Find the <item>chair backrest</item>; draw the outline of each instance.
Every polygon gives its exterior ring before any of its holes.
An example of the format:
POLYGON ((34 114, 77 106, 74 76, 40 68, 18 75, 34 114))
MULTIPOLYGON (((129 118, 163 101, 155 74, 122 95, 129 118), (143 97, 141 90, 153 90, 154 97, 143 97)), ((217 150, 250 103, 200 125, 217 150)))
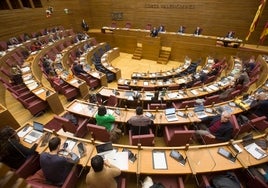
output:
POLYGON ((129 22, 127 22, 125 26, 125 28, 131 28, 131 23, 129 22))
POLYGON ((193 130, 188 130, 187 127, 184 127, 180 128, 176 126, 175 127, 165 126, 164 131, 164 139, 167 145, 170 146, 184 146, 190 142, 194 135, 195 131, 193 130))
POLYGON ((139 143, 143 146, 153 146, 154 144, 154 133, 153 135, 151 128, 150 130, 150 134, 138 135, 132 135, 131 129, 129 132, 129 144, 132 145, 137 145, 139 143))
POLYGON ((152 28, 152 24, 148 23, 145 28, 147 30, 151 30, 152 28))
POLYGON ((118 100, 116 96, 112 95, 111 94, 107 101, 106 105, 109 106, 110 106, 114 107, 118 105, 118 100))
POLYGON ((112 22, 111 24, 111 28, 116 28, 117 26, 116 22, 112 22))
POLYGON ((173 132, 175 133, 174 134, 172 138, 171 139, 171 143, 175 143, 177 147, 178 146, 184 146, 190 142, 195 132, 194 130, 177 130, 173 132))
POLYGON ((186 106, 191 107, 192 107, 196 104, 196 100, 190 100, 186 101, 183 101, 180 106, 179 108, 185 108, 186 106))
POLYGON ((159 103, 151 103, 153 104, 148 104, 147 108, 149 109, 147 110, 161 109, 166 109, 166 103, 161 103, 163 104, 159 103))
POLYGON ((18 175, 18 176, 22 178, 26 178, 31 175, 39 169, 40 169, 40 165, 39 158, 40 158, 39 154, 35 154, 31 156, 14 172, 18 175))
POLYGON ((76 133, 76 128, 77 126, 72 123, 69 119, 55 115, 54 118, 55 119, 56 119, 58 124, 60 124, 62 128, 65 132, 67 131, 74 134, 76 133))
POLYGON ((110 141, 110 135, 108 131, 107 131, 105 127, 97 125, 91 124, 87 124, 87 127, 89 131, 91 134, 91 136, 95 139, 93 140, 98 140, 104 142, 110 141))
POLYGON ((219 95, 211 95, 213 96, 206 97, 204 104, 205 105, 211 105, 212 103, 216 103, 215 104, 219 102, 219 95))

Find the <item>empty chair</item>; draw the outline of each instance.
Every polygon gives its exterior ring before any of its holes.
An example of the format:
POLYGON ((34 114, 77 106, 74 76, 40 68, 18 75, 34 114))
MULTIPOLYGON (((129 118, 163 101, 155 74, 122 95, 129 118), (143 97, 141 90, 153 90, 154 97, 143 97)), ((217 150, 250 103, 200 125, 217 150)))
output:
POLYGON ((116 22, 112 22, 111 24, 111 28, 116 28, 117 26, 116 22))
MULTIPOLYGON (((266 128, 268 128, 268 123, 267 119, 263 119, 262 121, 255 122, 254 124, 255 128, 256 128, 260 131, 265 131, 266 128)), ((250 119, 253 119, 259 117, 259 116, 253 113, 252 112, 249 116, 250 119)))
POLYGON ((19 97, 18 100, 22 103, 24 107, 30 111, 33 116, 37 116, 44 112, 47 109, 48 105, 45 101, 42 101, 41 99, 30 97, 32 98, 23 99, 19 97))
POLYGON ((177 109, 181 108, 185 108, 186 106, 189 107, 194 107, 195 103, 196 105, 196 100, 193 99, 193 100, 184 101, 180 102, 174 102, 172 103, 173 107, 177 109))
POLYGON ((166 108, 166 103, 161 103, 163 104, 159 103, 151 103, 153 104, 148 104, 147 107, 148 110, 162 109, 166 109, 167 107, 166 108))
POLYGON ((90 124, 87 124, 88 131, 89 131, 94 140, 98 140, 103 142, 107 142, 110 141, 110 134, 106 129, 104 126, 101 126, 92 124, 88 123, 90 124))
POLYGON ((118 104, 118 98, 116 96, 112 95, 110 95, 105 104, 107 106, 116 107, 118 104))
POLYGON ((55 80, 53 80, 49 79, 51 86, 57 91, 65 96, 67 100, 72 100, 74 99, 78 96, 79 92, 78 94, 78 89, 73 86, 72 86, 67 83, 63 81, 62 82, 58 82, 55 80))
POLYGON ((59 125, 61 125, 62 129, 66 132, 66 131, 74 134, 74 136, 83 138, 88 132, 87 125, 88 119, 80 116, 69 113, 68 113, 63 116, 63 117, 55 115, 54 118, 59 125))
POLYGON ((172 126, 165 126, 164 129, 164 140, 167 146, 185 146, 185 145, 190 143, 195 132, 194 130, 187 130, 189 129, 185 126, 174 126, 170 125, 172 126))
POLYGON ((211 105, 213 103, 218 103, 219 101, 219 95, 211 95, 213 96, 206 97, 205 100, 204 105, 206 106, 207 105, 211 105))
POLYGON ((154 91, 155 89, 155 87, 153 86, 144 86, 143 89, 145 91, 154 91))
POLYGON ((7 42, 3 41, 0 41, 0 51, 4 51, 8 49, 8 47, 7 42))
POLYGON ((205 84, 210 83, 216 80, 217 77, 214 75, 211 76, 210 75, 204 83, 205 84))
POLYGON ((71 66, 71 71, 72 71, 74 75, 83 80, 86 81, 87 85, 91 88, 94 89, 98 87, 99 85, 100 87, 100 80, 99 80, 96 78, 95 78, 88 74, 80 74, 75 71, 73 66, 71 66))
POLYGON ((193 87, 201 86, 203 83, 202 81, 198 80, 197 82, 196 80, 192 86, 193 87))
POLYGON ((117 86, 118 89, 126 90, 130 90, 131 89, 129 85, 125 85, 119 84, 117 86))
POLYGON ((152 131, 152 129, 150 129, 149 132, 149 134, 137 135, 132 135, 132 131, 130 129, 129 132, 129 145, 138 145, 139 143, 143 146, 154 146, 154 135, 152 131))
MULTIPOLYGON (((240 125, 238 126, 240 126, 239 133, 240 134, 244 133, 249 132, 256 129, 255 125, 258 125, 260 128, 260 125, 262 125, 266 119, 266 117, 264 116, 260 116, 262 117, 255 117, 246 122, 244 122, 240 125)), ((237 122, 237 119, 236 120, 237 122)))
POLYGON ((237 89, 239 90, 235 90, 230 93, 226 99, 223 100, 225 101, 232 100, 233 99, 241 93, 241 90, 237 89))
POLYGON ((127 29, 131 28, 131 24, 132 23, 128 22, 125 24, 125 28, 129 28, 127 29))
POLYGON ((152 24, 148 23, 145 27, 146 30, 151 30, 152 28, 152 24))

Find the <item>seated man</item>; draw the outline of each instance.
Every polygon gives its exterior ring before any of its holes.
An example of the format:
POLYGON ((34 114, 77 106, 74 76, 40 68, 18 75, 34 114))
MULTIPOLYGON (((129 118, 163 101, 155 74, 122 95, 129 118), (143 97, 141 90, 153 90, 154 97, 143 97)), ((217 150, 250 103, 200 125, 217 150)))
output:
POLYGON ((160 25, 158 31, 159 32, 165 32, 165 27, 162 25, 160 25))
POLYGON ((157 37, 158 35, 158 29, 157 31, 156 27, 154 27, 150 34, 151 37, 157 37))
POLYGON ((197 29, 194 31, 194 35, 201 35, 202 30, 199 26, 195 28, 197 29))
POLYGON ((40 158, 40 162, 41 168, 47 181, 52 184, 54 185, 61 186, 72 169, 72 168, 74 164, 71 159, 59 155, 60 148, 61 144, 61 139, 58 137, 54 137, 49 140, 48 148, 49 147, 50 152, 45 152, 41 153, 40 158))
POLYGON ((226 38, 234 38, 235 32, 231 31, 229 31, 226 36, 226 38))
POLYGON ((268 98, 266 93, 265 92, 261 92, 255 95, 255 101, 251 103, 251 107, 250 111, 260 117, 261 116, 266 116, 268 119, 268 110, 267 112, 268 106, 268 98))
POLYGON ((250 72, 255 68, 256 64, 256 60, 254 55, 252 56, 251 56, 249 60, 245 62, 244 63, 244 67, 248 70, 246 71, 250 72))
POLYGON ((153 122, 150 118, 143 115, 143 111, 142 107, 138 106, 136 109, 136 115, 130 118, 127 122, 129 126, 129 128, 132 132, 133 135, 149 134, 149 130, 151 127, 154 132, 153 122))
POLYGON ((74 62, 73 65, 73 70, 74 70, 76 74, 81 74, 88 75, 88 73, 83 69, 83 65, 78 62, 74 62))
POLYGON ((211 122, 207 125, 203 124, 199 127, 203 130, 196 130, 196 134, 208 136, 211 138, 219 140, 224 142, 229 140, 232 138, 233 128, 233 127, 230 121, 231 114, 226 111, 223 111, 222 114, 214 117, 209 116, 206 118, 202 119, 202 122, 207 122, 207 121, 211 122))
POLYGON ((95 155, 91 160, 91 167, 92 167, 86 177, 86 184, 91 188, 102 188, 106 187, 113 188, 117 188, 117 183, 115 179, 115 177, 119 176, 121 174, 121 170, 118 168, 112 165, 107 161, 104 161, 102 157, 98 155, 95 155))
POLYGON ((23 83, 22 74, 22 73, 19 66, 18 65, 16 66, 12 66, 11 71, 11 79, 13 83, 17 84, 21 84, 23 83))
POLYGON ((249 83, 250 81, 249 77, 246 71, 245 70, 241 70, 239 77, 235 80, 235 83, 231 84, 228 88, 219 95, 219 98, 223 100, 227 98, 232 92, 238 89, 241 89, 249 83))
POLYGON ((180 34, 185 33, 185 27, 181 25, 178 30, 178 33, 182 33, 180 34))

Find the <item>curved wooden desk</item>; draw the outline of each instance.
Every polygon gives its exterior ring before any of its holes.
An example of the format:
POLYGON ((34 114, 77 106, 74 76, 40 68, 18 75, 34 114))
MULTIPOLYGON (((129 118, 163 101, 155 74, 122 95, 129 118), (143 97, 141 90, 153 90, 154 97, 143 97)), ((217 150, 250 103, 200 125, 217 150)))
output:
POLYGON ((110 50, 109 51, 104 53, 101 58, 101 63, 103 66, 105 68, 115 74, 116 78, 116 80, 119 80, 121 77, 121 70, 118 68, 112 66, 112 61, 116 58, 120 56, 120 53, 119 48, 114 48, 110 50))
MULTIPOLYGON (((197 114, 195 113, 193 108, 188 108, 190 109, 184 109, 176 110, 176 114, 178 111, 182 112, 187 116, 183 117, 177 115, 178 119, 177 121, 168 122, 165 116, 164 110, 144 110, 144 114, 147 112, 149 112, 155 116, 154 121, 155 125, 170 125, 174 124, 177 125, 190 124, 196 122, 200 122, 201 120, 199 119, 197 114)), ((70 112, 84 116, 90 118, 94 118, 97 111, 98 106, 95 104, 86 102, 79 100, 74 100, 67 106, 66 110, 70 112)), ((114 113, 112 114, 114 115, 116 120, 114 121, 121 123, 126 123, 128 119, 136 114, 135 109, 129 109, 113 107, 108 107, 107 105, 107 109, 111 109, 114 113), (116 109, 120 111, 119 115, 115 113, 116 109)), ((216 104, 212 107, 213 106, 208 106, 208 108, 212 108, 215 109, 221 107, 230 110, 232 110, 232 114, 235 114, 240 113, 244 110, 236 106, 230 106, 229 103, 231 102, 222 102, 224 103, 216 104)), ((215 114, 208 113, 206 112, 207 117, 208 116, 215 116, 215 114)))
MULTIPOLYGON (((176 147, 154 147, 134 146, 115 144, 112 145, 120 153, 124 147, 128 149, 137 156, 137 160, 133 163, 128 161, 127 168, 122 171, 129 173, 135 173, 139 177, 140 174, 144 174, 175 175, 200 174, 210 172, 224 171, 234 169, 245 169, 249 167, 267 162, 268 158, 266 157, 260 160, 256 159, 244 149, 237 157, 236 161, 232 162, 217 153, 219 148, 222 147, 234 155, 235 153, 230 144, 237 144, 243 149, 242 140, 235 140, 237 141, 226 142, 218 144, 176 147), (154 151, 158 151, 163 152, 165 156, 167 169, 154 169, 152 153, 154 151), (186 163, 184 166, 179 163, 169 156, 171 150, 177 150, 185 159, 187 156, 186 163)), ((77 147, 78 142, 82 142, 86 149, 86 154, 80 158, 79 164, 83 166, 90 166, 90 159, 97 154, 95 145, 101 144, 102 142, 69 136, 61 132, 57 133, 52 133, 52 136, 59 136, 63 144, 67 139, 75 142, 72 152, 79 154, 77 147)), ((48 151, 48 145, 41 147, 40 144, 42 139, 37 141, 38 145, 37 150, 40 153, 48 151)), ((266 138, 267 134, 263 134, 254 137, 254 139, 266 138)), ((31 144, 26 143, 22 136, 21 141, 26 147, 31 147, 31 144)), ((18 132, 22 131, 24 127, 21 127, 18 132)), ((24 126, 31 126, 30 122, 24 126)), ((50 130, 46 130, 44 131, 51 132, 50 130)))

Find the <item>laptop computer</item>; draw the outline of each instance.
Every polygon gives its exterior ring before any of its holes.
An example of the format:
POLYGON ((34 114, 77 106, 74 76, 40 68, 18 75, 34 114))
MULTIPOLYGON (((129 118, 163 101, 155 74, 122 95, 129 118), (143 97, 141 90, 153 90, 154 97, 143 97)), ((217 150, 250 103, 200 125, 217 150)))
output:
POLYGON ((96 145, 97 155, 99 155, 103 157, 108 154, 112 153, 113 151, 113 149, 112 142, 107 142, 103 144, 96 145))
POLYGON ((43 124, 42 124, 38 122, 34 121, 33 124, 33 130, 28 134, 24 137, 24 141, 29 142, 27 143, 32 143, 36 141, 42 136, 44 132, 44 128, 43 124))
POLYGON ((179 120, 178 119, 178 117, 176 115, 176 109, 174 108, 169 108, 165 110, 165 116, 168 122, 175 121, 179 120))

